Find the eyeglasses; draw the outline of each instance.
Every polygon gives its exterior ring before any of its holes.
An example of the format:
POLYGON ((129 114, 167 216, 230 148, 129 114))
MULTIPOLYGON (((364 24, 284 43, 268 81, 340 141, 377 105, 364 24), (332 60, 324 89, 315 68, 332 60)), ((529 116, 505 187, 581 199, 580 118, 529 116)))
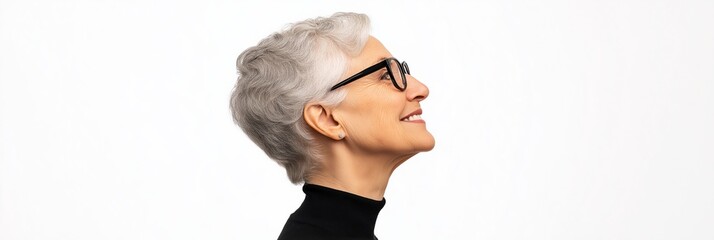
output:
POLYGON ((389 77, 393 84, 398 90, 403 91, 407 88, 407 80, 405 74, 410 74, 409 68, 406 62, 401 63, 395 58, 387 58, 375 64, 340 82, 332 87, 330 91, 334 90, 348 84, 352 82, 375 72, 383 68, 387 68, 387 73, 379 78, 389 77))

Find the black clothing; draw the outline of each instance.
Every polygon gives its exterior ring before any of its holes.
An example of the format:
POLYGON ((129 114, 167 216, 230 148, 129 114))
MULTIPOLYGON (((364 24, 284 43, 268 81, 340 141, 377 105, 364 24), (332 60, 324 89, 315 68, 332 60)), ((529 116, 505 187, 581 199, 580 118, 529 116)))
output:
POLYGON ((280 235, 277 240, 348 240, 375 240, 374 229, 378 214, 385 204, 387 200, 376 201, 346 192, 317 185, 305 184, 302 189, 306 196, 302 204, 288 219, 280 235))

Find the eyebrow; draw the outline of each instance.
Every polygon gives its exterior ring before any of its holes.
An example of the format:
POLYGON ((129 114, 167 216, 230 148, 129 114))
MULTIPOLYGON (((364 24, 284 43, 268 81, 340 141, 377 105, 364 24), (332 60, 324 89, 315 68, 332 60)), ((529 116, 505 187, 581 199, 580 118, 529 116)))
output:
MULTIPOLYGON (((381 74, 380 71, 386 71, 386 68, 382 68, 378 70, 373 72, 374 73, 371 73, 365 76, 375 75, 374 74, 380 75, 381 74)), ((381 58, 377 61, 373 62, 370 66, 372 66, 376 64, 386 60, 387 59, 391 57, 383 57, 381 58)))
POLYGON ((387 59, 391 57, 383 57, 378 60, 371 63, 370 66, 372 66, 376 64, 386 60, 387 59))

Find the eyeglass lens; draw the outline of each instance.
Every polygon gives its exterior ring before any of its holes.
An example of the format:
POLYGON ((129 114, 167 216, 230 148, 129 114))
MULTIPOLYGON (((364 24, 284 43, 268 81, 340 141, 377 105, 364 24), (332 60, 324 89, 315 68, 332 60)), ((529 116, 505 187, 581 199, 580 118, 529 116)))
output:
POLYGON ((389 61, 389 67, 392 72, 394 76, 392 76, 394 80, 394 84, 401 90, 407 89, 406 88, 406 83, 405 74, 397 61, 393 59, 389 61))

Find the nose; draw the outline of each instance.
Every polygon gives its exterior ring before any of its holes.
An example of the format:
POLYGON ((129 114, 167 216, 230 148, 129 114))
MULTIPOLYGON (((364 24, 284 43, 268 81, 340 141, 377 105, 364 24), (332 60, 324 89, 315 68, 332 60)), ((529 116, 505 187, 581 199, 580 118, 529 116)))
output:
POLYGON ((410 75, 406 75, 407 79, 407 81, 406 96, 409 101, 415 101, 419 102, 427 98, 429 94, 429 90, 427 86, 422 83, 415 78, 410 75))

